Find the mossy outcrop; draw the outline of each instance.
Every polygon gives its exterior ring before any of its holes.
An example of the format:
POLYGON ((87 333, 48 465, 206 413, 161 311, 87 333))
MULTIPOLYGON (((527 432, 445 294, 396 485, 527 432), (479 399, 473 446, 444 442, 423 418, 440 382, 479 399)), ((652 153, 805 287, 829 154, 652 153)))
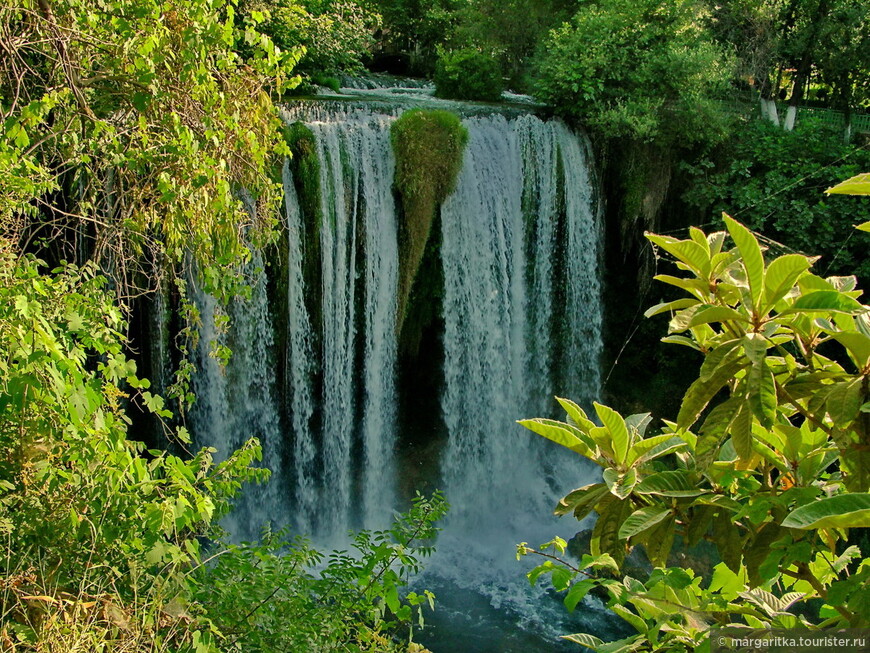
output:
POLYGON ((397 328, 400 332, 408 311, 411 292, 424 255, 438 207, 455 187, 468 135, 458 116, 447 111, 414 109, 406 112, 396 120, 391 129, 391 138, 396 160, 395 185, 401 200, 402 211, 399 228, 399 278, 397 328))
POLYGON ((320 318, 321 314, 319 289, 321 284, 320 257, 320 231, 323 220, 321 201, 321 165, 318 155, 316 139, 310 128, 299 121, 285 127, 285 139, 291 151, 290 166, 301 212, 302 224, 303 277, 305 287, 314 291, 306 293, 309 313, 315 333, 319 333, 320 318))
MULTIPOLYGON (((299 235, 301 240, 304 284, 310 291, 306 292, 305 302, 313 326, 312 333, 318 334, 321 317, 320 229, 322 222, 320 170, 316 139, 310 128, 299 121, 283 127, 283 137, 291 152, 291 156, 286 162, 289 167, 301 214, 301 229, 299 235)), ((274 328, 278 367, 277 372, 279 387, 284 387, 288 380, 287 340, 288 336, 288 287, 289 271, 288 267, 289 245, 286 234, 276 241, 267 262, 272 271, 268 276, 271 309, 274 328)), ((281 182, 284 163, 284 159, 276 166, 275 181, 281 182)))

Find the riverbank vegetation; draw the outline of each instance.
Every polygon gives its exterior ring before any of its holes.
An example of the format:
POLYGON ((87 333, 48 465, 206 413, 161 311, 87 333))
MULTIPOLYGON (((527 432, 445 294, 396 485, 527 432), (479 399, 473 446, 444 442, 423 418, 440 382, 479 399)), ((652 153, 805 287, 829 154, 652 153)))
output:
MULTIPOLYGON (((234 4, 219 2, 40 2, 0 6, 3 55, 0 59, 0 515, 2 574, 0 578, 0 648, 5 651, 62 653, 104 651, 403 651, 409 648, 409 626, 433 597, 400 591, 426 554, 446 505, 441 496, 417 500, 387 531, 359 533, 353 542, 354 555, 336 554, 326 559, 302 540, 267 532, 258 544, 229 544, 220 525, 243 483, 267 482, 259 443, 251 438, 236 451, 194 450, 183 419, 190 402, 191 361, 183 361, 171 401, 157 394, 131 357, 130 320, 136 298, 157 288, 173 288, 187 310, 179 343, 185 351, 196 332, 196 307, 183 301, 186 283, 199 284, 222 301, 248 292, 241 264, 250 259, 250 249, 273 241, 283 189, 273 171, 305 135, 287 140, 274 103, 300 81, 293 69, 305 52, 301 39, 278 48, 265 31, 269 17, 253 8, 242 16, 234 4), (169 448, 162 451, 130 438, 132 419, 144 412, 160 425, 169 448)), ((315 43, 324 58, 335 52, 315 43)), ((299 150, 299 164, 311 164, 299 150)))
MULTIPOLYGON (((229 544, 219 525, 243 483, 267 482, 255 439, 233 452, 194 449, 184 419, 192 401, 190 353, 199 317, 185 290, 193 282, 223 302, 250 294, 243 270, 254 248, 276 243, 286 156, 302 201, 309 258, 317 251, 321 216, 318 162, 313 133, 302 125, 284 126, 277 111, 280 101, 366 70, 431 76, 440 96, 497 101, 504 87, 533 94, 558 115, 589 130, 598 150, 608 208, 610 351, 622 350, 642 284, 633 275, 658 261, 639 233, 662 226, 685 235, 689 224, 707 224, 724 209, 764 236, 767 252, 740 223, 726 220, 731 250, 723 233, 651 237, 689 276, 661 278, 689 295, 664 303, 655 312, 674 311, 668 339, 705 361, 661 435, 645 438, 645 419, 598 407, 599 427, 574 404, 564 402, 571 421, 527 424, 606 468, 603 482, 568 494, 558 510, 577 516, 599 512, 587 569, 616 568, 627 547, 642 543, 659 569, 644 581, 581 577, 575 564, 543 567, 573 606, 595 585, 610 592, 613 609, 640 632, 631 647, 688 649, 703 640, 703 626, 728 621, 739 611, 751 625, 867 625, 867 556, 846 528, 867 525, 867 313, 850 273, 868 283, 868 235, 851 228, 868 217, 862 198, 826 197, 815 191, 870 168, 865 121, 870 99, 869 22, 862 0, 725 2, 601 0, 579 6, 563 0, 330 0, 32 1, 0 6, 0 535, 0 650, 21 651, 414 651, 409 629, 433 597, 403 590, 427 553, 447 505, 441 497, 419 498, 387 531, 357 535, 354 554, 325 558, 304 541, 267 530, 259 544, 229 544), (182 310, 176 378, 163 398, 136 369, 130 328, 136 300, 157 290, 172 292, 182 310), (689 543, 710 536, 722 559, 709 583, 666 563, 674 535, 689 543), (132 420, 144 414, 163 431, 165 451, 132 439, 132 420), (654 633, 663 622, 672 628, 662 640, 654 633), (807 107, 838 111, 805 117, 807 107), (662 601, 688 606, 677 614, 662 601)), ((456 181, 467 134, 453 113, 409 111, 393 125, 397 195, 403 205, 400 317, 409 301, 437 211, 456 181)), ((626 352, 606 391, 624 406, 649 398, 650 349, 626 352)), ((663 415, 679 383, 667 377, 653 408, 663 415)), ((305 272, 309 286, 319 285, 311 266, 305 272)))

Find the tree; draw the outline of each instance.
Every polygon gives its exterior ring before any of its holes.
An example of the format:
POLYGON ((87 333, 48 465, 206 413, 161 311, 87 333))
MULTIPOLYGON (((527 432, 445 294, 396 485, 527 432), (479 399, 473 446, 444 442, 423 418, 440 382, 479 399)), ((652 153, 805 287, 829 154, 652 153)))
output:
POLYGON ((702 23, 703 11, 691 0, 654 1, 602 0, 582 6, 571 21, 552 31, 543 45, 537 64, 536 94, 563 113, 580 119, 607 137, 628 137, 642 141, 682 145, 721 137, 723 114, 713 101, 726 89, 731 77, 731 65, 727 56, 712 40, 702 23))
POLYGON ((762 3, 743 0, 730 0, 720 3, 711 3, 711 28, 717 39, 737 52, 740 78, 759 91, 763 115, 778 127, 781 123, 775 101, 788 97, 788 109, 781 126, 790 131, 795 127, 798 106, 809 98, 845 113, 845 141, 851 138, 850 122, 852 110, 867 101, 867 60, 868 26, 866 7, 862 0, 766 0, 762 3))
MULTIPOLYGON (((561 559, 567 544, 558 538, 536 550, 520 544, 519 553, 545 555, 549 559, 529 575, 533 581, 542 573, 551 573, 556 589, 568 590, 565 600, 571 610, 594 585, 608 590, 611 608, 639 632, 611 647, 623 645, 632 650, 707 650, 709 628, 731 626, 774 628, 866 627, 870 621, 870 560, 849 535, 849 528, 870 527, 870 308, 859 303, 854 277, 823 278, 809 272, 815 259, 792 253, 767 261, 757 239, 743 225, 725 216, 727 231, 706 235, 693 227, 687 240, 649 234, 650 241, 674 258, 683 275, 659 275, 656 279, 681 289, 689 296, 650 308, 646 315, 671 314, 666 342, 688 346, 704 356, 698 379, 687 389, 676 421, 666 421, 659 434, 647 436, 648 415, 624 417, 604 405, 594 405, 600 427, 576 404, 560 399, 569 421, 526 420, 519 423, 604 467, 603 482, 581 487, 564 497, 555 511, 581 519, 595 509, 599 516, 592 533, 591 552, 579 565, 561 559), (690 569, 666 566, 675 534, 690 546, 705 538, 714 542, 721 559, 710 579, 702 579, 690 569), (641 544, 655 567, 646 582, 626 576, 621 582, 595 572, 600 568, 617 571, 627 550, 641 544), (729 235, 735 247, 725 248, 729 235)), ((579 633, 566 638, 592 649, 604 646, 599 639, 579 633)))
POLYGON ((374 34, 381 26, 381 16, 367 5, 348 0, 246 0, 239 5, 239 12, 245 16, 262 15, 264 20, 259 26, 259 30, 270 37, 275 44, 286 52, 302 46, 306 49, 298 64, 297 69, 315 79, 344 72, 359 72, 363 67, 363 60, 370 56, 375 44, 374 34))
POLYGON ((855 222, 868 214, 868 205, 861 197, 825 196, 820 191, 840 180, 870 168, 870 156, 864 148, 843 143, 839 130, 810 120, 802 121, 793 132, 787 132, 765 121, 756 121, 749 123, 714 152, 683 168, 691 173, 691 183, 683 198, 701 214, 713 216, 729 207, 749 227, 775 242, 771 246, 801 252, 822 255, 818 267, 827 274, 855 274, 863 284, 870 282, 870 261, 866 256, 870 235, 853 230, 855 222))
POLYGON ((233 5, 222 1, 166 2, 140 0, 94 3, 81 0, 40 0, 0 6, 4 53, 0 61, 0 203, 2 231, 11 244, 45 252, 54 261, 91 259, 110 274, 119 296, 134 296, 153 288, 165 262, 181 263, 189 253, 215 292, 227 294, 239 290, 239 275, 227 271, 248 256, 248 243, 268 237, 274 224, 281 186, 270 178, 274 157, 287 154, 279 129, 281 125, 272 98, 297 82, 289 73, 302 51, 298 48, 282 51, 255 27, 260 15, 238 24, 233 5), (246 188, 252 204, 246 209, 237 191, 246 188), (246 43, 247 59, 238 54, 238 44, 246 43))

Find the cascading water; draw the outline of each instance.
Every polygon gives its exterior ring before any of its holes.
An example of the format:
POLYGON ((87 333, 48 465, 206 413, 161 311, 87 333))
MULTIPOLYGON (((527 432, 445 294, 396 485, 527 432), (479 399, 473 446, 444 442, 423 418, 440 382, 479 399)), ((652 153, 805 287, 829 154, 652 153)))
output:
MULTIPOLYGON (((499 114, 477 106, 464 114, 469 138, 456 188, 441 208, 440 259, 444 280, 441 302, 443 361, 439 413, 430 420, 442 424, 446 442, 439 459, 424 462, 440 466, 440 483, 453 507, 422 583, 472 593, 499 609, 516 615, 538 611, 542 593, 531 593, 513 556, 516 543, 572 535, 574 524, 559 525, 550 517, 555 499, 592 474, 571 455, 523 430, 514 420, 554 413, 553 393, 588 403, 598 395, 601 316, 598 277, 599 227, 586 143, 563 124, 514 109, 499 114)), ((318 222, 304 217, 291 168, 285 164, 286 280, 276 285, 286 293, 286 316, 268 310, 265 278, 256 275, 251 302, 230 310, 233 326, 228 337, 213 334, 214 300, 201 294, 195 298, 204 316, 195 389, 200 398, 193 420, 198 441, 226 450, 250 435, 260 435, 266 449, 264 463, 284 479, 271 494, 248 498, 237 528, 249 532, 258 519, 282 517, 321 543, 338 544, 349 527, 383 527, 398 504, 396 487, 404 469, 395 460, 396 446, 409 436, 396 414, 403 388, 396 388, 397 347, 398 211, 393 192, 394 159, 388 130, 402 108, 382 103, 324 101, 297 105, 284 113, 286 122, 302 121, 314 136, 319 170, 318 222), (214 336, 226 340, 235 353, 224 371, 207 354, 206 343, 214 336), (269 368, 286 348, 285 388, 275 387, 269 368), (314 253, 304 247, 316 241, 318 275, 305 275, 314 253), (272 324, 287 324, 284 335, 275 336, 272 324)), ((473 650, 514 650, 481 646, 473 650)))
MULTIPOLYGON (((442 258, 444 272, 445 386, 441 402, 448 438, 442 466, 444 488, 453 507, 428 574, 451 595, 457 591, 482 595, 503 612, 512 612, 514 624, 530 626, 529 620, 560 621, 560 608, 547 610, 544 592, 529 589, 515 560, 515 546, 519 541, 542 542, 557 534, 570 537, 574 529, 551 518, 556 496, 591 474, 571 455, 535 437, 514 423, 516 419, 553 413, 552 394, 559 392, 587 404, 598 395, 597 363, 601 346, 598 269, 598 224, 586 154, 582 142, 563 124, 526 115, 513 120, 497 116, 467 118, 469 140, 457 187, 442 209, 442 258), (556 614, 542 619, 542 611, 556 614)), ((492 644, 490 632, 475 644, 465 627, 464 650, 529 650, 523 638, 492 644)))
POLYGON ((218 460, 241 446, 248 438, 257 437, 260 441, 266 466, 273 472, 271 482, 248 489, 239 500, 236 509, 225 519, 225 527, 238 539, 256 538, 264 524, 271 522, 280 525, 288 523, 289 503, 283 489, 286 485, 283 466, 285 442, 281 427, 274 383, 274 350, 272 321, 269 310, 266 277, 261 256, 256 254, 246 270, 251 277, 251 299, 236 298, 229 307, 228 315, 233 326, 227 334, 220 326, 222 315, 214 298, 193 285, 190 294, 200 313, 201 331, 194 359, 199 373, 193 377, 193 388, 197 398, 190 414, 193 431, 200 446, 215 447, 218 460), (233 355, 224 367, 213 354, 216 344, 229 346, 233 355))
MULTIPOLYGON (((600 313, 597 268, 597 219, 590 202, 571 201, 568 193, 592 199, 588 168, 580 142, 562 123, 525 116, 513 121, 493 116, 466 119, 470 137, 456 191, 442 206, 442 257, 444 271, 445 385, 441 406, 449 437, 443 465, 444 483, 455 504, 451 519, 471 518, 478 534, 485 523, 501 533, 504 516, 498 506, 526 506, 539 495, 545 460, 554 450, 515 425, 514 420, 551 411, 552 394, 557 390, 585 403, 595 398, 598 390, 597 360, 600 352, 600 313), (569 328, 580 325, 586 342, 565 347, 564 361, 555 361, 554 342, 560 324, 556 317, 565 316, 569 328), (556 233, 562 231, 569 247, 560 247, 556 233), (557 387, 558 375, 568 379, 565 387, 557 387), (560 197, 557 190, 572 188, 560 197)), ((527 510, 516 510, 518 518, 528 520, 527 510)))

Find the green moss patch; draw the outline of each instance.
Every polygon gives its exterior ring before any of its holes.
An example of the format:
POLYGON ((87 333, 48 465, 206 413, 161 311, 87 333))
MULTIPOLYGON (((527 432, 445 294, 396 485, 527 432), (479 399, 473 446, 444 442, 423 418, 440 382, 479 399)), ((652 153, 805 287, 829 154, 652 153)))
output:
POLYGON ((398 299, 398 327, 400 331, 407 311, 409 296, 423 257, 438 207, 454 188, 469 134, 457 115, 446 111, 414 109, 403 114, 395 121, 391 129, 391 138, 396 160, 395 185, 401 199, 402 213, 399 230, 399 249, 400 261, 398 299))
POLYGON ((284 138, 291 151, 290 167, 299 202, 302 219, 303 274, 305 287, 315 291, 306 293, 306 303, 315 333, 319 333, 321 311, 319 290, 321 283, 320 260, 320 231, 323 220, 321 200, 321 163, 318 156, 316 138, 311 129, 301 122, 296 122, 284 127, 284 138))

